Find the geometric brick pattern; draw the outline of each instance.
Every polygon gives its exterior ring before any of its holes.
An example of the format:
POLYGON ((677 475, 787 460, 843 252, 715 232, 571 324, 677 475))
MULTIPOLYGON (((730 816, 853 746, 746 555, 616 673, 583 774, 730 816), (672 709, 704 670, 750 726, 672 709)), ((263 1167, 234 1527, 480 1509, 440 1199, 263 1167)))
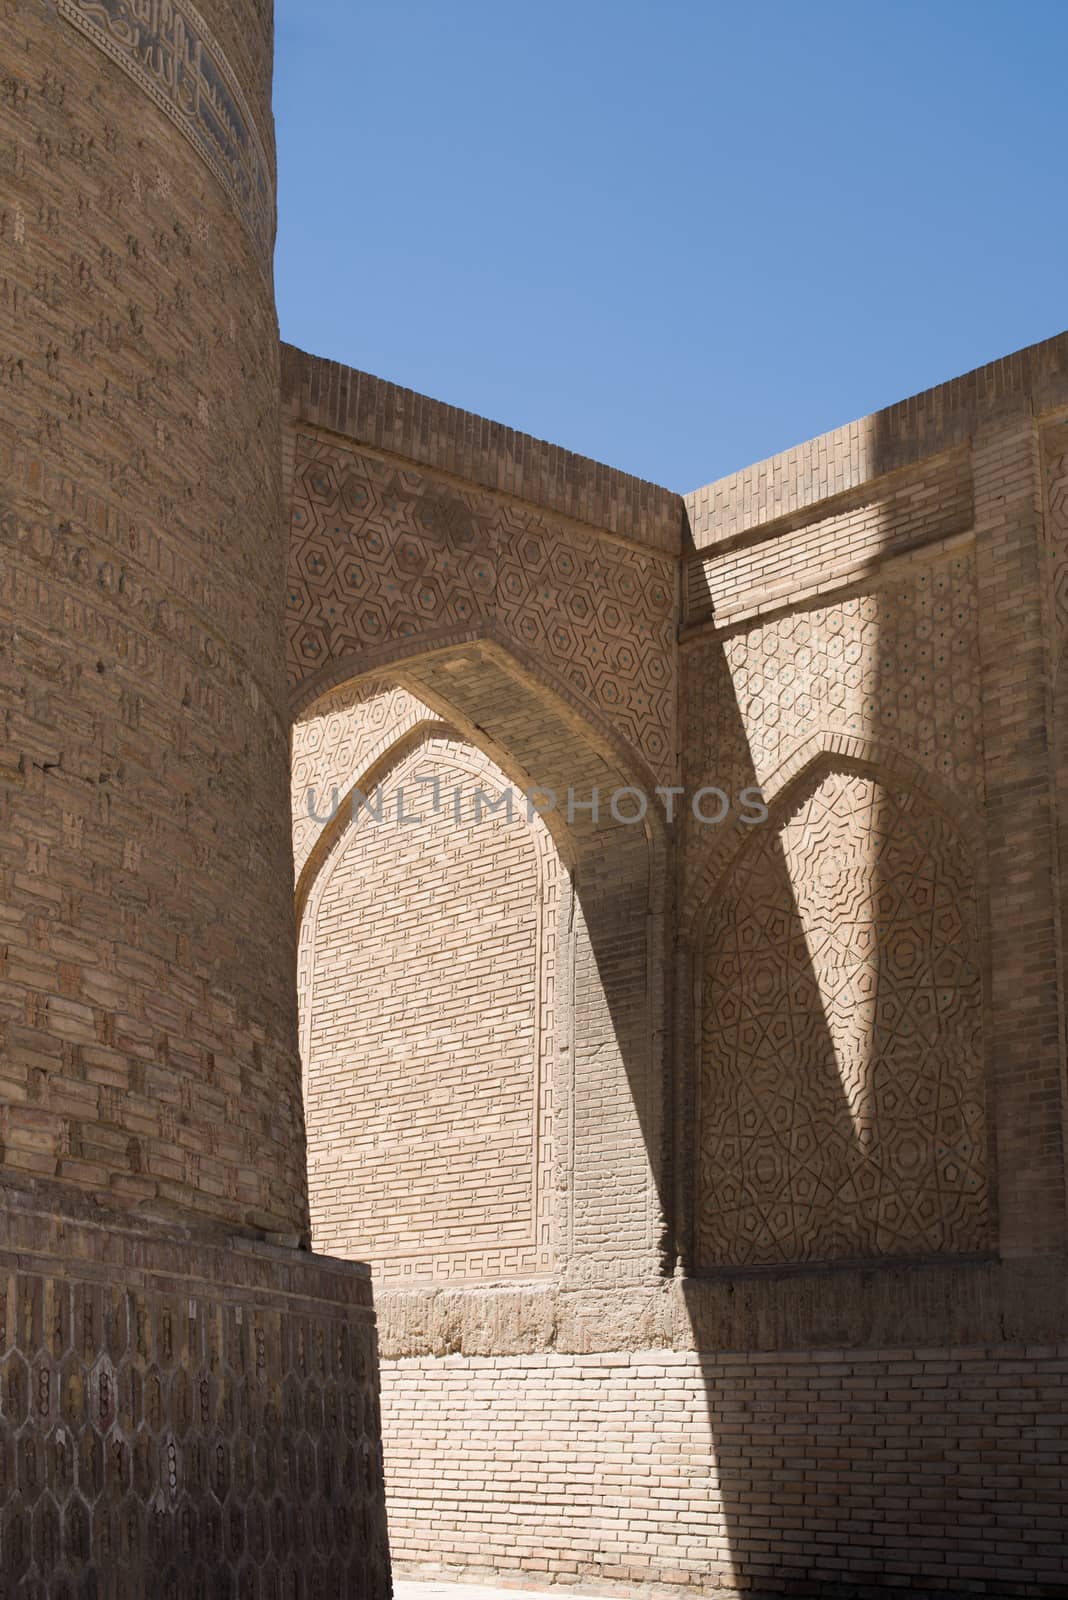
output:
MULTIPOLYGON (((374 785, 445 717, 468 744, 488 751, 517 792, 533 781, 554 789, 562 802, 550 826, 569 865, 567 959, 561 963, 563 1032, 559 1054, 550 964, 557 929, 547 888, 536 950, 542 973, 530 987, 531 954, 502 965, 492 948, 503 907, 513 907, 512 932, 528 928, 538 892, 529 871, 501 875, 497 850, 482 850, 451 823, 439 840, 419 829, 355 830, 352 859, 343 866, 372 898, 370 915, 389 941, 409 940, 410 958, 375 968, 357 936, 331 950, 339 1071, 323 1074, 322 1090, 355 1101, 345 1073, 359 1066, 364 1048, 389 1052, 397 1107, 408 1108, 407 1089, 419 1075, 454 1078, 466 1058, 471 1092, 509 1063, 538 1023, 541 1067, 539 1130, 544 1127, 551 1068, 567 1094, 572 1077, 583 1090, 561 1117, 559 1090, 552 1105, 555 1173, 547 1155, 538 1157, 539 1218, 552 1203, 554 1263, 564 1272, 617 1277, 656 1270, 662 1229, 653 1174, 660 1159, 663 1095, 657 978, 650 979, 666 864, 658 836, 614 822, 605 803, 598 819, 581 808, 565 827, 567 785, 582 799, 597 784, 606 793, 623 780, 586 738, 575 712, 506 661, 495 641, 419 655, 404 666, 405 692, 392 699, 379 687, 361 699, 360 682, 312 703, 293 736, 298 762, 313 762, 317 807, 349 791, 354 751, 370 751, 369 766, 356 772, 361 790, 374 785), (474 991, 459 991, 441 956, 437 971, 426 970, 434 946, 455 953, 456 971, 474 977, 474 991), (310 728, 322 712, 345 755, 334 759, 330 739, 310 728), (462 1022, 475 1044, 460 1051, 453 1036, 463 992, 462 1022), (382 853, 378 872, 361 865, 361 847, 382 853), (528 1001, 510 1012, 515 984, 528 984, 528 1001), (438 852, 438 861, 419 857, 428 840, 438 852), (395 1070, 410 1045, 409 1073, 395 1070), (434 1006, 443 1014, 432 1040, 434 1006), (463 871, 453 853, 469 852, 463 871)), ((299 972, 304 1028, 321 1008, 307 999, 320 981, 313 968, 327 935, 308 936, 311 901, 339 839, 328 823, 304 862, 299 894, 304 923, 299 972)), ((354 1110, 336 1142, 340 1160, 350 1163, 348 1187, 368 1198, 374 1190, 353 1154, 360 1121, 354 1110)), ((496 1267, 479 1265, 454 1229, 451 1248, 462 1262, 438 1250, 442 1276, 492 1276, 496 1267)), ((335 1180, 330 1203, 340 1220, 351 1205, 335 1172, 312 1156, 312 1203, 335 1180)), ((360 1238, 378 1265, 390 1207, 388 1198, 360 1238)), ((479 1153, 479 1140, 472 1137, 434 1190, 440 1198, 479 1153)), ((433 1238, 417 1245, 407 1224, 400 1260, 435 1245, 433 1238)), ((528 1271, 547 1270, 541 1220, 539 1234, 528 1271)), ((401 1195, 427 1175, 396 1170, 401 1195)), ((432 1208, 424 1206, 418 1219, 424 1232, 433 1226, 432 1208)), ((501 1248, 498 1236, 477 1241, 480 1252, 501 1248)), ((308 802, 298 782, 294 805, 298 818, 308 802)), ((349 917, 349 900, 339 896, 338 915, 349 917)), ((358 1249, 356 1237, 329 1248, 358 1249)), ((394 1125, 380 1151, 397 1143, 394 1125)), ((499 1270, 521 1270, 510 1258, 499 1270)))
POLYGON ((369 1278, 300 1251, 308 1216, 293 966, 282 597, 286 541, 281 494, 276 314, 268 275, 274 208, 270 113, 271 0, 128 5, 115 0, 24 0, 0 6, 0 679, 0 1583, 0 1594, 34 1600, 387 1595, 388 1581, 369 1278))
POLYGON ((5 1596, 142 1600, 149 1595, 188 1600, 210 1595, 357 1595, 387 1600, 389 1576, 382 1503, 380 1421, 371 1324, 283 1306, 226 1304, 186 1293, 124 1288, 27 1270, 0 1278, 0 1585, 5 1596))
MULTIPOLYGON (((828 605, 802 609, 730 638, 725 645, 736 703, 745 716, 748 754, 758 781, 765 781, 817 727, 850 734, 864 733, 891 742, 974 801, 980 778, 977 744, 978 665, 974 649, 975 606, 973 561, 966 553, 884 583, 871 592, 828 605)), ((703 742, 710 745, 715 734, 705 731, 703 742)))
POLYGON ((316 819, 329 817, 336 799, 341 804, 365 772, 418 723, 439 721, 435 713, 407 689, 384 681, 364 681, 356 685, 347 685, 325 695, 303 714, 293 728, 291 769, 294 861, 297 880, 325 823, 316 819))
MULTIPOLYGON (((548 840, 494 815, 487 849, 462 828, 389 839, 372 863, 345 835, 298 822, 310 921, 333 968, 312 1057, 326 1069, 309 1100, 366 1246, 390 1253, 386 1317, 418 1364, 390 1372, 396 1534, 402 1555, 573 1581, 858 1594, 897 1586, 1063 1596, 1065 1283, 1063 986, 1068 793, 1064 651, 1068 341, 1063 336, 704 491, 693 499, 695 631, 686 634, 686 784, 779 784, 776 818, 732 858, 684 822, 681 872, 672 835, 577 820, 556 883, 569 937, 559 960, 548 840), (691 1098, 689 950, 674 940, 672 887, 705 912, 701 1094, 691 1098), (980 967, 984 968, 999 1173, 997 1259, 986 1207, 980 967), (687 1283, 679 1217, 697 1223, 707 1275, 687 1283), (380 1227, 378 1185, 397 1193, 393 1236, 380 1227), (1046 528, 1040 527, 1039 432, 1048 444, 1046 528), (819 750, 806 787, 781 788, 819 750)), ((0 1590, 29 1599, 384 1596, 387 1584, 368 1277, 263 1239, 301 1239, 308 1219, 292 966, 280 609, 289 550, 290 678, 298 700, 403 659, 407 687, 340 694, 295 737, 299 783, 327 788, 419 769, 414 736, 439 741, 425 774, 483 776, 482 757, 424 714, 420 694, 509 769, 589 786, 610 769, 674 777, 680 500, 332 363, 286 354, 304 440, 287 429, 293 526, 281 527, 275 309, 262 266, 271 243, 271 0, 4 0, 0 186, 0 657, 0 1116, 6 1237, 0 1329, 0 1590), (98 1196, 148 1219, 118 1223, 98 1196)))
MULTIPOLYGON (((6 1168, 109 1196, 109 1204, 223 1218, 236 1225, 299 1233, 307 1218, 291 964, 281 595, 284 567, 273 362, 274 304, 229 201, 198 154, 120 67, 42 0, 0 8, 0 51, 5 71, 0 143, 23 154, 0 171, 0 394, 0 1089, 0 1135, 6 1168)), ((202 0, 201 8, 251 99, 247 52, 268 53, 271 22, 259 0, 202 0)), ((96 6, 93 14, 128 41, 153 19, 176 27, 173 8, 96 6)))
POLYGON ((292 494, 292 534, 287 599, 290 682, 295 688, 332 664, 410 642, 412 648, 445 632, 489 624, 552 673, 570 693, 602 715, 660 774, 673 760, 675 563, 668 557, 644 551, 478 489, 439 481, 409 467, 299 434, 292 494))
MULTIPOLYGON (((686 780, 693 789, 706 782, 737 790, 751 783, 766 785, 815 737, 860 738, 898 752, 929 771, 973 809, 981 802, 982 776, 974 557, 965 552, 885 577, 867 593, 794 611, 725 637, 698 642, 687 654, 682 744, 686 780)), ((688 892, 703 898, 709 886, 697 860, 718 847, 715 830, 688 828, 686 835, 688 892)))
POLYGON ((58 0, 59 11, 131 77, 184 134, 223 186, 248 231, 260 263, 269 277, 274 231, 274 169, 239 82, 206 23, 195 8, 178 0, 143 16, 96 0, 58 0), (219 118, 219 102, 225 103, 225 121, 219 118))
POLYGON ((968 861, 951 825, 914 795, 855 771, 829 771, 794 802, 783 822, 755 836, 717 894, 705 938, 700 1083, 700 1263, 715 1266, 976 1250, 987 1242, 981 1003, 974 889, 968 861))
MULTIPOLYGON (((383 812, 381 825, 366 811, 340 816, 305 902, 300 951, 302 1028, 313 1240, 323 1252, 370 1261, 383 1282, 491 1278, 542 1273, 552 1265, 554 1012, 558 861, 548 830, 539 818, 493 810, 508 782, 488 758, 438 724, 370 789, 366 799, 383 812)), ((377 693, 361 703, 373 739, 386 698, 377 693)), ((412 697, 401 694, 390 707, 405 722, 412 697)), ((353 720, 347 714, 343 732, 353 741, 353 720)), ((328 727, 340 713, 325 711, 328 727)))

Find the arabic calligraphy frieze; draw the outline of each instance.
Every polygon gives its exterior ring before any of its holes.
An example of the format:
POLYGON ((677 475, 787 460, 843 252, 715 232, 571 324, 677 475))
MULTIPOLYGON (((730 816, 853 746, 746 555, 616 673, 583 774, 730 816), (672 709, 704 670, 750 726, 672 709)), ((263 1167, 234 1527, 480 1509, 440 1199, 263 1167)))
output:
POLYGON ((59 12, 126 71, 181 130, 225 188, 252 237, 262 265, 269 271, 274 229, 274 183, 271 162, 236 77, 202 17, 189 0, 58 0, 59 12))

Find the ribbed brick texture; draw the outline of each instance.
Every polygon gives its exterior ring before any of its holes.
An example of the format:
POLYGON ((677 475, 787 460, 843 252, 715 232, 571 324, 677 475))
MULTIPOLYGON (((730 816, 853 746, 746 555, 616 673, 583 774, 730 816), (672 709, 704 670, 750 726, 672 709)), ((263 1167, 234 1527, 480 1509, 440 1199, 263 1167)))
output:
POLYGON ((294 1248, 309 1224, 295 1001, 282 628, 284 533, 280 502, 277 329, 269 271, 274 215, 270 0, 100 6, 93 0, 25 0, 0 6, 0 1155, 5 1183, 0 1271, 0 1591, 41 1600, 297 1593, 307 1584, 353 1595, 384 1595, 389 1585, 375 1407, 376 1373, 369 1285, 294 1248))

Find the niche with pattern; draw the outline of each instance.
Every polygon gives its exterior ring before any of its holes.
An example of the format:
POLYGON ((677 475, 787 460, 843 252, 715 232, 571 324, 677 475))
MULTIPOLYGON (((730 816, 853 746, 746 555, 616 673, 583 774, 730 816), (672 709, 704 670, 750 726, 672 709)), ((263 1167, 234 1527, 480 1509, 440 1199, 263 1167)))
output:
POLYGON ((383 1281, 457 1281, 536 1275, 552 1268, 554 1046, 559 859, 547 829, 496 765, 405 690, 370 684, 360 692, 338 691, 294 732, 294 811, 301 878, 300 995, 312 1226, 316 1250, 367 1261, 383 1281), (318 782, 314 809, 323 816, 339 795, 340 813, 319 835, 301 794, 311 776, 318 782), (345 804, 355 772, 367 804, 345 804))
POLYGON ((698 1214, 695 1229, 702 1268, 975 1251, 989 1245, 981 986, 976 894, 969 853, 953 823, 912 789, 881 780, 869 769, 816 764, 779 815, 751 838, 712 896, 700 961, 698 1214))

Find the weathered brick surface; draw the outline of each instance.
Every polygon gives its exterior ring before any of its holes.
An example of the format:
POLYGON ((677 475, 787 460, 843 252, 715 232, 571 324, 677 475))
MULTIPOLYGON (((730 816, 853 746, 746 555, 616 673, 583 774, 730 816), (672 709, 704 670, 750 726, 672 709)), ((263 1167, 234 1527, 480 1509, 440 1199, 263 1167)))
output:
POLYGON ((357 686, 348 685, 316 701, 313 713, 293 724, 291 752, 291 782, 294 851, 298 904, 303 905, 314 868, 311 858, 323 833, 323 818, 329 818, 334 809, 348 803, 355 787, 416 730, 441 723, 440 717, 409 690, 395 684, 365 680, 357 686))
POLYGON ((381 1482, 381 1440, 371 1288, 367 1270, 246 1241, 219 1243, 190 1228, 169 1231, 71 1204, 61 1189, 29 1195, 4 1188, 5 1234, 0 1256, 0 1589, 6 1597, 93 1595, 108 1600, 256 1593, 280 1597, 319 1583, 323 1592, 387 1600, 389 1581, 381 1482))
POLYGON ((356 1596, 388 1591, 375 1405, 375 1350, 367 1279, 292 1250, 257 1249, 253 1237, 301 1238, 308 1216, 294 985, 292 878, 287 822, 277 338, 270 270, 274 212, 270 5, 261 0, 118 6, 87 0, 18 0, 0 5, 0 1152, 5 1178, 0 1276, 0 1590, 13 1597, 280 1594, 311 1583, 356 1596))
POLYGON ((117 8, 90 0, 0 3, 0 714, 0 1145, 9 1182, 0 1404, 0 1560, 13 1593, 381 1592, 386 1581, 367 1277, 249 1239, 301 1236, 309 1219, 294 1007, 293 881, 285 836, 285 725, 292 720, 300 969, 317 1237, 380 1272, 394 1537, 404 1562, 547 1581, 718 1586, 727 1592, 1063 1594, 1065 1301, 1065 560, 1068 337, 1051 340, 682 498, 376 379, 286 348, 275 365, 270 7, 260 0, 117 8), (307 816, 358 784, 386 803, 418 776, 470 797, 476 784, 555 790, 554 816, 366 832, 307 816), (766 830, 704 825, 653 790, 677 780, 685 790, 764 788, 766 830), (623 786, 649 796, 642 825, 624 826, 604 802, 623 786))
POLYGON ((1023 404, 1043 414, 1068 405, 1068 332, 1025 348, 891 406, 698 489, 686 496, 688 527, 695 546, 700 550, 782 518, 813 511, 821 502, 868 487, 887 474, 912 467, 968 444, 979 424, 995 420, 1023 404))
POLYGON ((282 348, 282 399, 286 413, 406 463, 431 468, 465 482, 592 527, 601 528, 646 547, 678 555, 685 525, 681 498, 670 491, 496 423, 332 361, 314 357, 286 344, 282 348))
POLYGON ((299 705, 379 661, 386 663, 467 637, 494 636, 580 706, 587 718, 611 731, 662 780, 674 771, 676 562, 668 555, 511 497, 488 492, 347 441, 320 438, 301 415, 286 424, 293 461, 289 486, 292 534, 286 596, 289 678, 299 705))
MULTIPOLYGON (((407 1048, 429 1048, 425 1067, 412 1070, 452 1078, 461 1065, 469 1072, 470 1094, 492 1097, 496 1055, 541 1078, 540 1106, 548 1111, 549 1061, 553 1061, 553 1152, 539 1159, 538 1191, 553 1216, 553 1256, 568 1281, 656 1282, 663 1267, 660 1187, 666 1180, 664 1140, 667 1089, 663 1055, 663 999, 649 976, 663 937, 667 885, 663 836, 652 826, 621 826, 611 817, 607 796, 632 779, 568 709, 484 642, 423 657, 405 666, 405 695, 382 698, 377 670, 366 690, 334 691, 299 714, 294 743, 301 773, 325 777, 329 800, 355 783, 371 798, 391 761, 380 715, 391 707, 398 718, 398 755, 421 721, 415 701, 449 721, 479 771, 486 757, 519 796, 540 785, 556 791, 561 808, 544 819, 567 876, 559 875, 559 920, 545 903, 527 971, 538 965, 542 1018, 509 1012, 509 976, 485 934, 502 923, 493 902, 495 849, 486 830, 452 903, 455 927, 441 885, 454 844, 441 829, 412 828, 406 840, 385 826, 371 848, 377 866, 367 872, 354 839, 351 870, 377 889, 385 871, 397 883, 405 867, 425 910, 416 936, 403 891, 381 894, 372 914, 384 942, 409 958, 379 971, 369 950, 357 950, 360 894, 340 901, 333 988, 347 1010, 337 1036, 341 1103, 357 1104, 353 1076, 365 1047, 402 1056, 407 1048), (464 979, 443 957, 460 945, 466 965, 494 974, 492 986, 474 986, 468 1010, 482 1013, 483 1035, 473 1021, 469 1046, 459 1043, 448 1020, 456 1015, 450 989, 464 979), (579 808, 567 825, 567 788, 585 803, 596 785, 606 797, 597 817, 579 808), (420 991, 426 985, 446 1002, 421 1011, 420 991), (328 726, 337 737, 335 757, 323 742, 328 726), (543 1066, 536 1066, 529 1046, 536 1035, 543 1066), (559 974, 550 999, 549 962, 559 974), (392 1004, 392 1032, 381 1012, 392 1004)), ((329 824, 313 839, 303 798, 294 800, 301 836, 302 986, 306 995, 322 936, 313 932, 320 883, 331 867, 329 824)), ((448 1274, 541 1271, 543 1242, 523 1266, 514 1254, 496 1259, 482 1237, 483 1263, 455 1261, 448 1274)), ((321 1143, 315 1152, 329 1190, 329 1172, 353 1159, 345 1147, 328 1151, 321 1143)), ((504 900, 519 912, 509 938, 517 939, 533 908, 519 911, 510 886, 504 900)), ((368 1219, 337 1187, 331 1200, 342 1229, 345 1206, 368 1219)), ((447 763, 428 769, 449 796, 455 784, 447 763)), ((333 1094, 328 1073, 314 1087, 319 1110, 333 1094)), ((415 1270, 402 1251, 388 1270, 409 1275, 415 1270)), ((530 832, 521 800, 513 839, 530 832)), ((322 1064, 326 1035, 306 1061, 322 1064)), ((305 1004, 305 1027, 315 1027, 315 1006, 305 1004)), ((344 1250, 361 1248, 349 1232, 344 1250)))
POLYGON ((973 864, 955 829, 911 788, 891 787, 849 767, 815 774, 787 813, 754 836, 719 887, 702 939, 698 1101, 700 1158, 696 1253, 703 1267, 983 1250, 990 1241, 981 974, 973 864))
POLYGON ((372 1261, 384 1283, 400 1276, 441 1280, 538 1274, 552 1265, 555 956, 559 910, 559 861, 544 823, 524 817, 523 800, 485 756, 437 724, 367 793, 367 806, 339 814, 335 845, 314 883, 302 929, 301 982, 313 1240, 326 1253, 372 1261))
POLYGON ((991 1050, 998 1109, 999 1243, 1004 1255, 1066 1254, 1065 1131, 1065 1056, 1060 969, 1053 748, 1047 651, 1042 496, 1038 431, 1029 406, 1022 405, 998 426, 989 425, 977 434, 973 449, 976 481, 976 542, 982 675, 982 723, 984 735, 987 855, 991 901, 989 960, 991 1050))
POLYGON ((712 555, 693 556, 685 565, 686 621, 691 622, 713 614, 719 627, 791 606, 865 577, 875 566, 965 533, 973 521, 972 486, 967 451, 960 450, 835 498, 817 513, 802 511, 717 542, 712 555))
POLYGON ((1048 713, 1052 726, 1051 757, 1053 765, 1059 886, 1061 993, 1062 1027, 1068 1050, 1068 940, 1064 937, 1068 922, 1068 424, 1049 425, 1043 433, 1044 505, 1044 570, 1041 587, 1045 603, 1045 623, 1047 638, 1048 713))
MULTIPOLYGON (((30 0, 0 17, 4 88, 0 103, 0 324, 3 334, 0 464, 0 671, 3 675, 0 814, 0 1040, 4 1159, 10 1168, 109 1193, 114 1203, 155 1205, 293 1233, 306 1225, 303 1135, 293 1011, 280 614, 283 550, 278 510, 276 326, 270 286, 246 223, 198 149, 150 97, 100 7, 71 7, 94 31, 90 38, 46 0, 30 0)), ((268 8, 212 4, 204 15, 242 43, 237 62, 263 141, 272 136, 262 68, 271 51, 268 8)), ((273 188, 259 202, 271 226, 273 188)))

